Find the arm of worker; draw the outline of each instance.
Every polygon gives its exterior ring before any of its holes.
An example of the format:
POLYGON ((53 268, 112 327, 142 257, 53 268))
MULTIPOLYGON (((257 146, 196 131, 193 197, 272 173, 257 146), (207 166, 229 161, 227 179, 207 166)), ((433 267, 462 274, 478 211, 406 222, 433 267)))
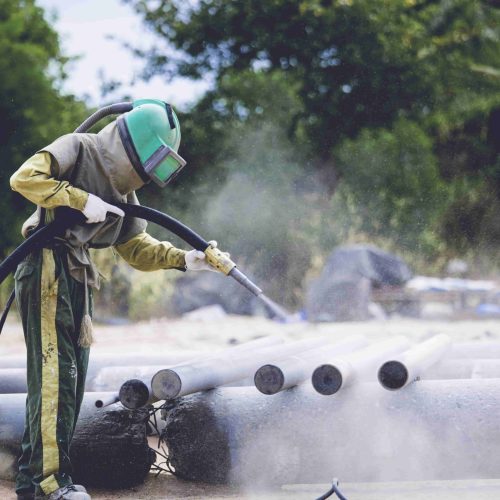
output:
POLYGON ((186 263, 185 256, 188 252, 175 247, 169 242, 157 240, 145 232, 141 232, 127 241, 115 246, 116 251, 129 265, 141 271, 152 271, 164 269, 171 269, 186 270, 186 263))
POLYGON ((57 179, 56 167, 57 163, 48 152, 42 151, 29 158, 10 178, 11 188, 29 200, 45 209, 51 209, 61 206, 67 206, 82 211, 87 219, 86 223, 95 223, 104 221, 108 212, 112 212, 120 216, 124 215, 122 210, 105 202, 96 196, 73 186, 68 181, 57 179))
POLYGON ((51 209, 61 206, 67 206, 82 211, 84 210, 89 194, 82 190, 71 185, 68 181, 55 179, 50 153, 46 152, 39 152, 31 157, 11 176, 10 181, 11 188, 35 204, 47 209, 51 209))
MULTIPOLYGON (((195 271, 201 271, 203 270, 219 272, 207 262, 205 253, 197 250, 185 251, 174 247, 171 243, 164 241, 159 241, 152 237, 147 232, 142 232, 123 243, 115 245, 115 249, 122 258, 133 267, 141 271, 153 271, 163 269, 173 269, 195 271)), ((217 241, 211 241, 210 243, 215 249, 217 246, 217 241)))

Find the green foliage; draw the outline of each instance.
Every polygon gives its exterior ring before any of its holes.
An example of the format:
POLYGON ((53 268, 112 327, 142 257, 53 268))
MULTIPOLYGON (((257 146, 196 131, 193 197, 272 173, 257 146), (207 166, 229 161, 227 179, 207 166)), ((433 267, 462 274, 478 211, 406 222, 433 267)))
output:
POLYGON ((354 208, 360 220, 358 229, 371 236, 391 239, 397 247, 414 247, 422 240, 422 233, 433 230, 436 216, 442 208, 447 198, 447 187, 440 177, 435 156, 432 149, 432 142, 423 130, 413 123, 403 120, 396 122, 392 130, 364 130, 356 140, 346 140, 337 149, 338 164, 344 183, 339 194, 349 200, 348 205, 354 208))
MULTIPOLYGON (((350 216, 354 230, 375 237, 392 239, 395 245, 423 249, 429 254, 443 251, 443 242, 452 253, 499 243, 493 211, 500 201, 499 147, 500 141, 500 10, 497 3, 483 0, 272 0, 202 0, 198 2, 124 0, 133 5, 148 27, 177 52, 167 57, 159 44, 143 54, 148 65, 144 77, 182 75, 197 79, 209 75, 215 83, 212 91, 187 115, 190 126, 185 136, 197 138, 186 147, 195 149, 196 178, 210 194, 224 181, 225 172, 211 178, 211 162, 199 161, 218 144, 231 151, 225 129, 238 130, 251 119, 273 122, 286 132, 297 150, 304 152, 303 172, 313 179, 309 188, 322 188, 327 196, 337 192, 333 205, 345 211, 339 219, 350 216), (257 114, 284 94, 291 105, 286 113, 257 114), (466 197, 457 194, 460 185, 472 186, 466 197)), ((317 226, 311 238, 319 243, 325 236, 317 226)))
POLYGON ((63 96, 59 90, 60 83, 64 77, 64 65, 66 60, 60 53, 58 36, 44 17, 43 10, 35 4, 35 0, 0 0, 0 157, 2 161, 0 169, 0 231, 2 235, 1 254, 5 255, 6 251, 16 245, 20 239, 20 224, 32 207, 27 208, 27 202, 19 196, 11 192, 9 184, 10 175, 30 156, 57 137, 74 129, 87 113, 85 106, 70 96, 63 96))
POLYGON ((177 58, 168 58, 156 47, 148 53, 148 74, 182 74, 196 79, 212 72, 218 83, 228 73, 251 70, 267 72, 278 70, 288 74, 297 81, 298 94, 304 106, 304 111, 296 116, 321 156, 329 156, 332 146, 344 137, 354 137, 363 127, 386 126, 403 113, 416 118, 451 106, 473 84, 475 97, 496 92, 499 86, 490 72, 479 69, 493 67, 499 62, 498 46, 499 14, 495 7, 481 0, 424 1, 400 0, 300 1, 278 0, 270 2, 262 0, 205 0, 200 2, 129 0, 151 28, 181 53, 177 58))

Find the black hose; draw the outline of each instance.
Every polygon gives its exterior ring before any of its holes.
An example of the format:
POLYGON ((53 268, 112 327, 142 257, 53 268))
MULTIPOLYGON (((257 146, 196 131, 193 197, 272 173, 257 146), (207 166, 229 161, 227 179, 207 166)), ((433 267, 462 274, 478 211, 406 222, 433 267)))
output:
POLYGON ((0 333, 2 332, 4 324, 5 324, 8 314, 9 311, 15 298, 15 292, 14 288, 11 292, 1 316, 0 321, 0 333))
POLYGON ((342 500, 347 500, 347 498, 342 494, 338 488, 339 481, 336 479, 334 479, 331 488, 324 494, 316 499, 317 500, 325 500, 334 494, 336 494, 339 499, 342 500))
POLYGON ((157 210, 140 205, 135 205, 124 203, 115 203, 114 205, 123 210, 127 216, 145 219, 162 227, 173 233, 187 243, 196 250, 205 251, 209 245, 209 243, 194 231, 179 221, 172 217, 157 210))
MULTIPOLYGON (((20 262, 29 254, 39 249, 49 241, 58 236, 63 236, 67 228, 74 226, 75 224, 82 223, 86 220, 82 212, 66 207, 61 207, 56 210, 57 220, 45 226, 39 226, 32 235, 28 238, 9 255, 0 265, 0 284, 6 279, 9 274, 15 270, 20 262)), ((4 309, 0 318, 0 335, 15 297, 15 291, 12 290, 4 309)))
MULTIPOLYGON (((65 230, 77 224, 85 223, 86 219, 82 212, 66 207, 59 207, 56 212, 55 220, 45 226, 39 228, 7 257, 0 265, 0 285, 7 276, 16 269, 19 263, 30 253, 40 248, 55 237, 64 236, 65 230)), ((123 210, 126 216, 145 219, 166 229, 176 235, 195 249, 205 251, 210 243, 178 220, 159 211, 145 206, 122 203, 116 203, 116 206, 123 210)), ((234 268, 230 275, 257 297, 261 298, 275 316, 286 319, 286 313, 264 296, 261 290, 242 273, 234 268)), ((0 321, 4 321, 12 301, 10 299, 0 321)))
POLYGON ((17 265, 30 253, 42 247, 48 241, 58 236, 63 236, 67 228, 74 226, 75 224, 82 223, 86 220, 82 212, 65 207, 62 207, 57 210, 57 220, 47 225, 41 227, 12 252, 0 265, 0 284, 4 281, 7 276, 16 269, 17 265))
POLYGON ((83 122, 75 131, 75 133, 82 133, 87 131, 99 121, 106 116, 113 114, 121 114, 133 110, 133 103, 129 102, 122 102, 106 106, 100 109, 94 113, 83 122))
MULTIPOLYGON (((4 281, 7 276, 16 269, 17 265, 30 253, 40 248, 47 242, 55 237, 62 236, 68 228, 78 224, 84 223, 86 219, 82 212, 66 207, 61 207, 56 210, 56 219, 47 225, 42 227, 29 237, 6 258, 0 265, 0 284, 4 281)), ((145 206, 122 203, 116 203, 116 206, 120 208, 124 211, 126 216, 141 218, 157 224, 175 234, 195 249, 203 251, 209 246, 209 243, 192 230, 179 221, 159 211, 145 206)))

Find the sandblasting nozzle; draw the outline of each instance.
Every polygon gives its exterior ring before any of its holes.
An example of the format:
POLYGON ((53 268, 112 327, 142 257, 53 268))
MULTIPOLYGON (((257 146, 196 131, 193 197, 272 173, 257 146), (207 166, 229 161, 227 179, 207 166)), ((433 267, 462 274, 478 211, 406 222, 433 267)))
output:
POLYGON ((217 248, 210 245, 205 249, 206 258, 209 264, 216 269, 226 275, 228 275, 237 266, 228 256, 228 255, 217 248))

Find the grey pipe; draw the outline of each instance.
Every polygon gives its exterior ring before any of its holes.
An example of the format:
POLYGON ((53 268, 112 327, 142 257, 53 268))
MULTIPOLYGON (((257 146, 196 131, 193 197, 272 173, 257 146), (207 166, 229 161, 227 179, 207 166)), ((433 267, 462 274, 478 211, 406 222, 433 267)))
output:
POLYGON ((159 371, 152 379, 151 386, 153 394, 160 400, 170 399, 200 391, 206 390, 248 377, 253 375, 258 368, 265 362, 283 358, 293 354, 318 347, 327 343, 326 339, 311 339, 287 344, 239 352, 235 352, 229 349, 217 356, 197 362, 159 371))
POLYGON ((451 344, 451 340, 447 335, 441 334, 421 343, 402 353, 394 359, 386 361, 380 368, 378 372, 378 379, 380 383, 385 389, 392 390, 397 390, 406 386, 420 377, 428 369, 439 361, 449 349, 451 344))
POLYGON ((309 378, 314 370, 319 364, 323 363, 336 356, 354 351, 366 346, 368 342, 365 336, 355 335, 344 340, 332 345, 327 345, 285 358, 273 364, 267 364, 259 368, 254 376, 254 383, 257 389, 264 394, 268 395, 272 395, 295 386, 303 382, 309 378))
POLYGON ((411 345, 408 339, 402 336, 398 336, 374 344, 358 351, 333 358, 328 362, 317 367, 312 374, 311 381, 314 388, 317 392, 323 395, 332 395, 338 392, 342 388, 349 386, 354 382, 370 376, 375 380, 376 372, 380 362, 406 349, 411 345))

